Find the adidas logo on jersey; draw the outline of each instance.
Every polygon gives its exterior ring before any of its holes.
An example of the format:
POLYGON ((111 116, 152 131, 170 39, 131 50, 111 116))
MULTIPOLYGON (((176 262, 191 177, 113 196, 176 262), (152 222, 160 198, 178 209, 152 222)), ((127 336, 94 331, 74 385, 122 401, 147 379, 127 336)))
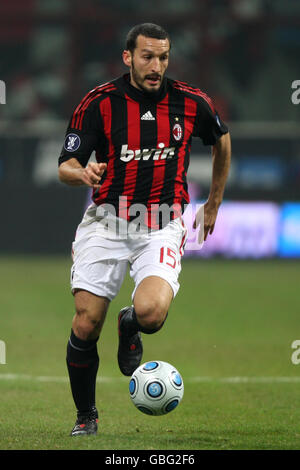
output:
POLYGON ((151 111, 147 111, 141 118, 141 120, 155 120, 155 118, 152 114, 151 111))
POLYGON ((128 145, 122 145, 120 159, 126 163, 134 159, 137 160, 147 160, 151 159, 156 160, 160 160, 173 157, 175 153, 175 147, 168 148, 164 146, 164 143, 159 143, 158 148, 152 149, 142 149, 132 150, 128 149, 128 145))

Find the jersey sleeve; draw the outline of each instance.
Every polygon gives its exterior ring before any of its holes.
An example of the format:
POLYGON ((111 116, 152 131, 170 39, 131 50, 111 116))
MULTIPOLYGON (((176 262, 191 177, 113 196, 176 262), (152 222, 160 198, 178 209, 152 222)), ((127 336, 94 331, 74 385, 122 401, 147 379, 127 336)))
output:
POLYGON ((59 166, 63 162, 75 157, 84 168, 87 164, 89 159, 93 151, 101 148, 104 138, 103 126, 99 108, 99 104, 97 100, 95 101, 84 98, 74 111, 71 117, 65 136, 64 144, 58 161, 59 166))
POLYGON ((201 138, 204 145, 214 145, 221 136, 228 133, 228 129, 224 122, 221 119, 210 98, 206 97, 207 98, 199 98, 197 106, 197 112, 194 129, 193 135, 201 138))

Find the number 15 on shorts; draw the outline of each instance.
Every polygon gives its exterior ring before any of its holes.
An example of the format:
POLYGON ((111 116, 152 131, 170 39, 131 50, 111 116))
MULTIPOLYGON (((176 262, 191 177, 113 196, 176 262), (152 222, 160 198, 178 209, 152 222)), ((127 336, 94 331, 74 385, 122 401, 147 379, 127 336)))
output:
POLYGON ((177 263, 176 258, 176 252, 170 248, 168 247, 161 247, 160 250, 160 263, 165 264, 169 266, 174 269, 175 269, 177 263))

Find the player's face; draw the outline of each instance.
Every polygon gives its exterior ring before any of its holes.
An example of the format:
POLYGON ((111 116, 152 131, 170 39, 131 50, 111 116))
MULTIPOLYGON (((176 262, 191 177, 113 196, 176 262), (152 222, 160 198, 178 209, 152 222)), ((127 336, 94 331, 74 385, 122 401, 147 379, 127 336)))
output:
POLYGON ((132 54, 130 51, 124 51, 123 55, 123 59, 126 65, 130 67, 131 84, 137 88, 149 92, 157 92, 160 87, 166 70, 168 65, 170 45, 168 39, 160 39, 150 38, 140 35, 137 38, 137 46, 132 54))

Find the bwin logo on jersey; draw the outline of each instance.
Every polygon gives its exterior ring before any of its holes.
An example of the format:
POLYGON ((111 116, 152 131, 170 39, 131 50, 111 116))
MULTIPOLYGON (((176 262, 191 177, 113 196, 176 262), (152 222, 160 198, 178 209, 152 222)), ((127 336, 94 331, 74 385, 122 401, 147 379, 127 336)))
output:
POLYGON ((160 160, 173 157, 175 153, 175 147, 170 147, 172 148, 165 147, 164 143, 159 143, 158 148, 150 149, 142 149, 132 150, 128 149, 128 145, 122 145, 120 159, 126 163, 132 160, 147 160, 151 159, 156 160, 160 160))
POLYGON ((79 136, 75 134, 68 134, 66 137, 64 146, 67 151, 72 152, 76 151, 79 148, 81 141, 79 136))

